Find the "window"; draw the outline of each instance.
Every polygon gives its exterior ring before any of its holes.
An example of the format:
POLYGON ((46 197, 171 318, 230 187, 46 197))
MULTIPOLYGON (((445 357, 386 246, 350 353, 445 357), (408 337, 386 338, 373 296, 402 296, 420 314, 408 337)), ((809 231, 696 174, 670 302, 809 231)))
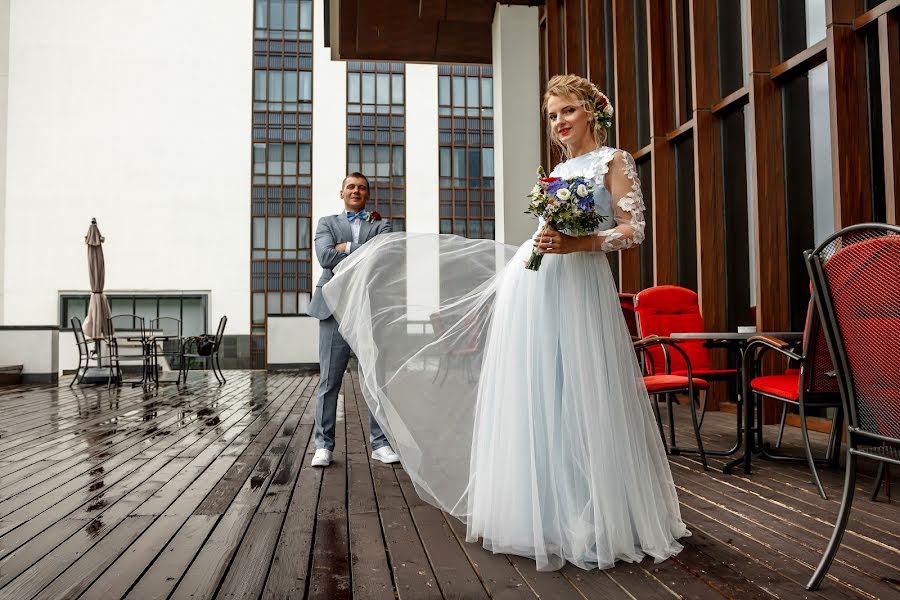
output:
MULTIPOLYGON (((128 295, 112 293, 106 295, 110 304, 111 316, 130 314, 144 317, 145 326, 149 326, 151 320, 161 317, 173 317, 182 321, 182 335, 189 336, 208 333, 207 306, 207 298, 206 294, 186 295, 173 294, 167 295, 128 295)), ((65 294, 60 297, 60 329, 71 330, 71 317, 77 317, 83 322, 86 316, 90 295, 86 294, 65 294)))
POLYGON ((312 167, 312 0, 254 0, 252 152, 251 237, 251 368, 265 368, 266 319, 269 314, 305 312, 312 289, 311 204, 312 167))
POLYGON ((347 70, 347 166, 348 172, 358 171, 366 175, 370 183, 370 198, 367 209, 377 211, 390 220, 393 231, 405 231, 406 209, 405 178, 405 66, 399 63, 349 62, 347 70))
POLYGON ((492 67, 472 65, 440 65, 438 69, 439 167, 440 186, 439 229, 441 233, 450 233, 472 238, 493 239, 495 234, 494 209, 493 86, 492 67))

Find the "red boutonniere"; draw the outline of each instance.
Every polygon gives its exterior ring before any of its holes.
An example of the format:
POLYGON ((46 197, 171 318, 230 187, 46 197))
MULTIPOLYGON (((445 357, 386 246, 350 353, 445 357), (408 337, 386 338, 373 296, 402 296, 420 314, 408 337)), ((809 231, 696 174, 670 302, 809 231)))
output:
POLYGON ((382 216, 378 212, 377 210, 372 210, 367 216, 366 220, 371 223, 372 222, 376 222, 382 220, 382 216))

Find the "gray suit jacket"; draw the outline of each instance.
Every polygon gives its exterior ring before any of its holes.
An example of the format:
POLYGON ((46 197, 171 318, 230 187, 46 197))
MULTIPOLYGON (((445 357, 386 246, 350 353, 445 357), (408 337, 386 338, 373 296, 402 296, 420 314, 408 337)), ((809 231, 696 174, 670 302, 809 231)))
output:
POLYGON ((308 314, 321 320, 325 320, 331 316, 331 312, 324 299, 320 288, 333 277, 333 269, 350 254, 360 249, 363 244, 379 234, 392 232, 389 221, 385 219, 373 222, 361 222, 358 243, 352 243, 352 233, 349 221, 343 212, 337 215, 322 217, 318 223, 314 240, 316 255, 319 262, 323 269, 323 273, 317 283, 308 310, 308 314), (335 248, 336 244, 351 242, 350 253, 339 252, 335 248))

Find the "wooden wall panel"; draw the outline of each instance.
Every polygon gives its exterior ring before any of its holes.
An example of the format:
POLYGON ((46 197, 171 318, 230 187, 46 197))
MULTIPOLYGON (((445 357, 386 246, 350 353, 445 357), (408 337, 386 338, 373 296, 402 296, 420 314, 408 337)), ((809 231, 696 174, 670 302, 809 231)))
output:
POLYGON ((883 142, 886 218, 889 223, 897 224, 900 220, 900 165, 900 23, 897 16, 885 13, 878 18, 878 32, 880 55, 880 76, 883 128, 883 142))
POLYGON ((835 20, 827 23, 827 47, 830 105, 841 109, 831 111, 832 164, 835 205, 835 228, 872 220, 872 189, 870 171, 868 108, 866 77, 866 52, 864 39, 853 30, 852 19, 855 15, 846 8, 854 3, 843 0, 826 0, 832 7, 830 13, 835 20))
MULTIPOLYGON (((635 110, 637 102, 635 79, 636 66, 634 52, 627 50, 633 42, 633 31, 634 7, 633 0, 613 0, 614 24, 613 30, 615 54, 615 95, 617 107, 615 123, 617 146, 632 153, 637 151, 637 114, 635 110)), ((620 252, 620 288, 622 292, 640 292, 640 248, 635 248, 620 252)), ((645 187, 649 182, 641 182, 645 187)), ((652 235, 648 230, 647 235, 652 235)))
POLYGON ((677 218, 675 168, 675 146, 668 142, 667 134, 675 128, 673 82, 671 65, 672 43, 672 26, 664 3, 654 0, 647 0, 647 35, 649 66, 650 123, 653 199, 654 272, 656 285, 678 284, 678 267, 677 218))
POLYGON ((726 325, 726 291, 724 278, 725 264, 723 252, 725 232, 720 120, 712 115, 712 107, 719 99, 719 70, 716 32, 717 10, 713 2, 692 3, 689 26, 692 33, 691 59, 695 67, 692 84, 694 101, 695 196, 697 222, 698 288, 702 312, 708 329, 723 330, 726 325))

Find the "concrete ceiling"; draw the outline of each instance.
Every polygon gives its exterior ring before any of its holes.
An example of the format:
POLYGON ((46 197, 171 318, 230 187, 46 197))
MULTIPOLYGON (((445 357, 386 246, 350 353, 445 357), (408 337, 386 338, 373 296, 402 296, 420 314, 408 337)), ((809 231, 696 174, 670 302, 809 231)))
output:
POLYGON ((329 0, 326 25, 333 60, 369 60, 413 62, 492 63, 491 29, 496 4, 521 5, 543 5, 542 0, 423 0, 329 0))

